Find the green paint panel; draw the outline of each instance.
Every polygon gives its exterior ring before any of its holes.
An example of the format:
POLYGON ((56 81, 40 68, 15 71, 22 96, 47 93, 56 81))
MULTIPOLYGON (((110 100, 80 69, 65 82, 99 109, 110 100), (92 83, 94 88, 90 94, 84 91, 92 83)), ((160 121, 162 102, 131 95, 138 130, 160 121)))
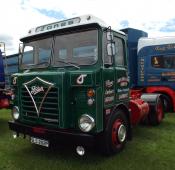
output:
MULTIPOLYGON (((19 89, 20 97, 19 104, 15 103, 20 106, 21 121, 24 121, 25 123, 43 125, 47 127, 62 128, 73 128, 78 129, 78 120, 82 114, 88 114, 92 116, 96 121, 96 125, 93 132, 97 132, 103 130, 103 117, 101 105, 102 105, 102 89, 97 87, 101 82, 101 70, 94 69, 94 71, 84 70, 83 71, 79 70, 78 71, 64 70, 64 72, 56 71, 47 71, 37 72, 23 73, 16 74, 18 84, 20 88, 19 89), (88 89, 93 89, 95 90, 94 103, 91 107, 87 103, 88 99, 87 94, 88 89), (77 84, 77 78, 82 75, 86 75, 83 80, 81 84, 77 84), (46 98, 43 100, 44 96, 46 98), (47 89, 50 88, 50 90, 47 89)), ((15 101, 18 101, 17 97, 15 101)))

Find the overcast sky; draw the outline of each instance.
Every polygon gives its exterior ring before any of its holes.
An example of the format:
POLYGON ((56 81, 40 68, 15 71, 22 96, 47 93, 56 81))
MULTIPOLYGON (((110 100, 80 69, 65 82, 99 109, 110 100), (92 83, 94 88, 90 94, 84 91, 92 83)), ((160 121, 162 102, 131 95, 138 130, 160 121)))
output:
POLYGON ((0 42, 6 42, 6 53, 9 54, 17 53, 20 40, 19 42, 20 37, 26 35, 29 29, 40 25, 77 16, 86 14, 90 14, 94 15, 103 20, 110 26, 114 29, 118 30, 124 28, 129 27, 141 29, 149 33, 149 37, 162 36, 170 36, 175 35, 175 0, 109 0, 47 0, 0 0, 0 14, 1 18, 0 31, 0 42))

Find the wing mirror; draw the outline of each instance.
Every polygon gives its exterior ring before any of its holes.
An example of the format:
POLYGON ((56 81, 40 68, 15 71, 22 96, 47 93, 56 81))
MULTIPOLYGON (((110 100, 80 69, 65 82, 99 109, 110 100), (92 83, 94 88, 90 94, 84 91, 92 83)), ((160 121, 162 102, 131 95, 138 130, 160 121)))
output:
POLYGON ((0 50, 3 54, 5 51, 5 43, 4 42, 0 42, 0 50))

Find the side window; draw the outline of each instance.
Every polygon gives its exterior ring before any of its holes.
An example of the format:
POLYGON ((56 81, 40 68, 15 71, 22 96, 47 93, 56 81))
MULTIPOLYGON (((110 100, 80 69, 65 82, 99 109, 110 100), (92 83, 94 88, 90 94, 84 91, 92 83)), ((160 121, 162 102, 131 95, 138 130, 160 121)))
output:
POLYGON ((152 56, 151 59, 151 65, 156 68, 163 68, 163 56, 152 56))
POLYGON ((110 42, 111 41, 107 40, 107 32, 105 32, 103 38, 103 43, 104 41, 103 47, 104 45, 103 52, 104 50, 103 55, 103 60, 105 65, 113 65, 113 61, 112 57, 108 55, 107 48, 107 47, 110 42))
POLYGON ((165 55, 164 60, 164 68, 168 68, 173 69, 175 68, 175 56, 168 56, 166 57, 165 55))
POLYGON ((33 55, 34 51, 34 47, 32 46, 25 46, 23 55, 22 62, 24 65, 30 64, 34 64, 34 56, 33 55))
POLYGON ((161 68, 170 69, 175 68, 175 56, 165 56, 161 55, 163 56, 152 56, 151 59, 151 65, 156 68, 161 68))
POLYGON ((115 65, 118 66, 124 66, 124 59, 125 55, 124 50, 124 42, 121 38, 115 37, 114 36, 115 46, 116 51, 115 58, 115 65))

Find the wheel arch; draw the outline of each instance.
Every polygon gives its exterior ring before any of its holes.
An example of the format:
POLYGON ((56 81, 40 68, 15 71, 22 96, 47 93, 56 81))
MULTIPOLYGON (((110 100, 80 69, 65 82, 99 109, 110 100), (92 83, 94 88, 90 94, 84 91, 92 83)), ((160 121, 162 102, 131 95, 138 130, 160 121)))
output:
POLYGON ((98 141, 99 141, 97 147, 99 147, 100 151, 101 151, 106 155, 112 155, 121 151, 124 149, 126 142, 129 138, 131 135, 131 131, 129 131, 131 128, 130 123, 128 123, 129 119, 128 121, 129 112, 127 106, 127 105, 122 104, 122 103, 112 107, 111 110, 110 114, 106 123, 106 126, 104 132, 99 136, 98 141), (119 125, 123 125, 126 129, 125 133, 126 132, 127 132, 125 137, 123 141, 121 142, 117 141, 119 140, 119 125))
POLYGON ((125 104, 121 103, 119 104, 117 104, 113 109, 111 113, 110 118, 111 120, 112 115, 115 114, 116 114, 117 110, 119 110, 123 111, 123 112, 125 115, 127 119, 128 123, 128 134, 127 139, 130 140, 132 139, 132 133, 131 118, 131 111, 130 113, 129 109, 125 104))

